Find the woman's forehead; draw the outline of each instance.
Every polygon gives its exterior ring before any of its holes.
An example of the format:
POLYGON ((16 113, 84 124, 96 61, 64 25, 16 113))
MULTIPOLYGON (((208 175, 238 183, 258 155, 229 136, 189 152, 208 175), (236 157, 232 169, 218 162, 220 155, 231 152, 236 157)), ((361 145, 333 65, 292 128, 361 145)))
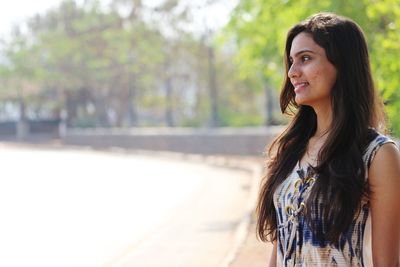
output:
POLYGON ((303 32, 301 33, 300 33, 293 39, 291 47, 290 54, 291 57, 295 57, 300 54, 304 52, 307 52, 319 54, 325 50, 320 46, 313 40, 312 35, 308 33, 303 32))

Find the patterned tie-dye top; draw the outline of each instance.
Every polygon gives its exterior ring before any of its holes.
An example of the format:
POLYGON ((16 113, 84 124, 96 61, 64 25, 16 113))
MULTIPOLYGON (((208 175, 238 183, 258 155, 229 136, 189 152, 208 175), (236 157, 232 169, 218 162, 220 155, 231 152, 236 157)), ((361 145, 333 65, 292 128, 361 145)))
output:
MULTIPOLYGON (((304 218, 303 211, 305 207, 304 203, 316 178, 311 167, 306 168, 302 167, 298 163, 291 174, 288 177, 277 189, 274 195, 274 203, 277 214, 278 229, 277 246, 277 266, 291 267, 289 266, 307 267, 324 266, 322 267, 340 266, 353 266, 372 267, 370 215, 369 210, 369 203, 368 199, 363 199, 361 205, 361 211, 347 231, 340 239, 338 247, 321 242, 314 236, 304 218)), ((378 148, 387 143, 394 142, 383 135, 378 134, 370 143, 363 157, 366 170, 368 169, 378 148)), ((366 179, 368 179, 368 170, 366 172, 366 179)))

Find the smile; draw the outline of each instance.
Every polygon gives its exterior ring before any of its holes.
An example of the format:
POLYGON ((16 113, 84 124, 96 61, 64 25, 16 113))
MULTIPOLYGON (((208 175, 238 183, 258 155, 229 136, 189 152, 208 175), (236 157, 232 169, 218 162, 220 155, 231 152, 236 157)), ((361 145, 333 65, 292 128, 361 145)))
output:
POLYGON ((294 83, 293 86, 294 86, 294 90, 296 93, 300 90, 304 88, 310 84, 307 82, 301 82, 299 83, 294 83))

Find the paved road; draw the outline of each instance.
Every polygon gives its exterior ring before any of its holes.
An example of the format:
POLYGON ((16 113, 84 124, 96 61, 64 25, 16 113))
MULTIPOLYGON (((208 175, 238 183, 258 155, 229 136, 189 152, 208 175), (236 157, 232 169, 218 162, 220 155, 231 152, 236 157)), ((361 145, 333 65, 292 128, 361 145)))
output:
POLYGON ((198 163, 190 163, 172 159, 135 155, 87 151, 61 150, 42 150, 12 147, 2 145, 0 151, 0 266, 81 267, 103 267, 132 266, 136 267, 163 266, 177 267, 182 266, 214 266, 218 267, 231 248, 234 238, 234 231, 238 223, 242 219, 251 176, 244 172, 227 170, 198 163))

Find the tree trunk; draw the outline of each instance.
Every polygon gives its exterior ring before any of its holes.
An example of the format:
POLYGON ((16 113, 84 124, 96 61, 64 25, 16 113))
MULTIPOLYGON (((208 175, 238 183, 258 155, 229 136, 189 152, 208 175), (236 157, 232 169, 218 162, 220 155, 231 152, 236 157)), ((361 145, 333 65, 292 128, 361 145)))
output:
POLYGON ((164 65, 164 69, 165 77, 164 76, 165 88, 166 92, 165 99, 165 115, 166 125, 169 127, 173 127, 174 125, 173 110, 173 96, 172 79, 170 69, 170 63, 168 58, 167 58, 164 65))
POLYGON ((171 77, 167 77, 166 82, 166 112, 165 117, 166 115, 166 123, 168 127, 174 127, 173 110, 173 97, 171 77))
POLYGON ((138 125, 138 121, 136 101, 136 89, 135 76, 134 72, 129 73, 128 71, 128 99, 127 97, 128 103, 128 107, 127 118, 129 127, 135 127, 138 125))
POLYGON ((66 116, 66 121, 67 127, 72 127, 77 118, 77 103, 76 98, 74 92, 69 91, 66 89, 64 89, 65 98, 65 106, 67 115, 66 116))
POLYGON ((272 89, 267 85, 265 85, 265 126, 268 126, 273 124, 273 105, 274 105, 272 89))
POLYGON ((209 80, 210 97, 211 105, 211 117, 210 126, 213 127, 218 127, 219 125, 218 103, 217 81, 216 74, 215 62, 214 51, 213 47, 210 44, 208 47, 208 58, 209 80))
POLYGON ((19 96, 18 102, 19 100, 20 116, 19 120, 17 123, 17 139, 21 141, 26 139, 28 137, 29 133, 29 127, 28 122, 26 116, 26 106, 24 98, 21 96, 19 96))
POLYGON ((109 126, 107 112, 107 106, 106 101, 107 103, 107 97, 102 93, 95 96, 95 109, 96 123, 96 127, 107 127, 109 126))

